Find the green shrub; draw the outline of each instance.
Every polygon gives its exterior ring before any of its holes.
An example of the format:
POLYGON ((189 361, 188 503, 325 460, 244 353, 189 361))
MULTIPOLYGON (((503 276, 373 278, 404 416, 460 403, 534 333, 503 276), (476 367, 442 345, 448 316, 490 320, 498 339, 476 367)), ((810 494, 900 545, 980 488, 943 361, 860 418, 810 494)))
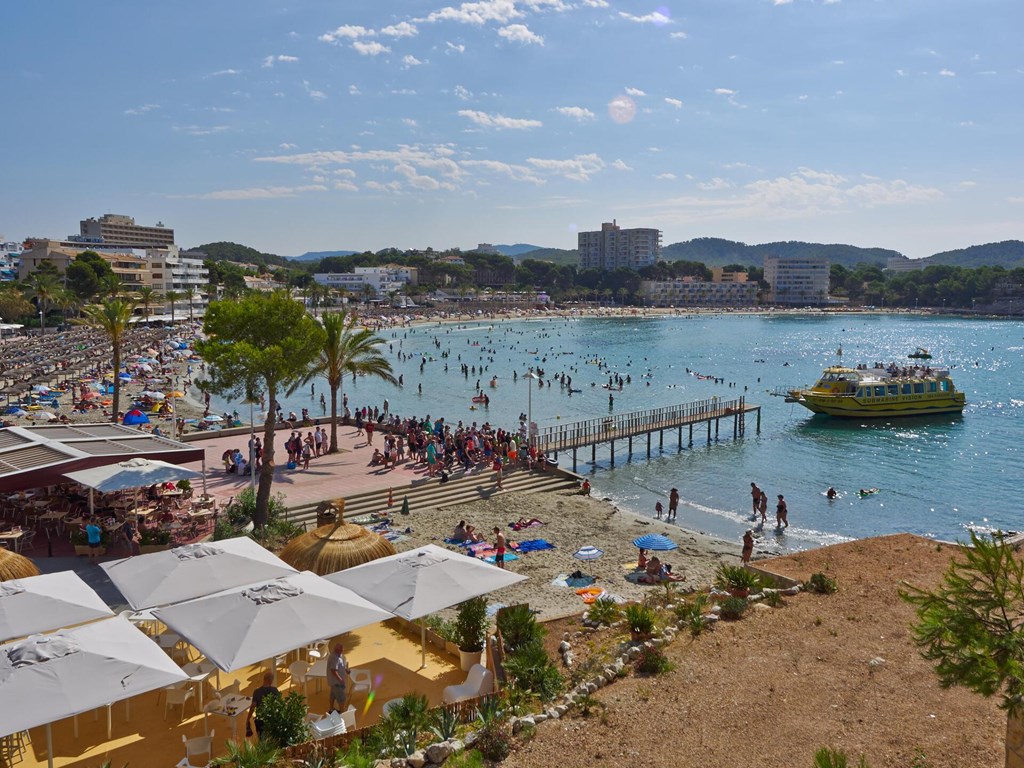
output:
POLYGON ((599 599, 592 604, 586 614, 590 620, 599 624, 603 624, 612 625, 621 615, 621 609, 615 601, 610 599, 599 599))
POLYGON ((624 612, 626 621, 631 631, 638 634, 647 635, 651 634, 654 630, 655 622, 655 616, 653 610, 645 605, 633 603, 626 606, 624 612))
POLYGON ((762 587, 762 581, 759 575, 741 566, 729 565, 724 563, 719 566, 716 576, 715 583, 720 589, 742 591, 756 591, 762 587))
POLYGON ((678 621, 685 622, 692 636, 697 638, 706 628, 703 617, 707 611, 710 601, 707 594, 702 593, 695 596, 693 601, 675 607, 675 615, 678 621))
POLYGON ((170 544, 172 539, 171 532, 150 527, 143 527, 139 529, 139 542, 141 546, 160 546, 170 544))
POLYGON ((497 624, 505 649, 510 652, 534 643, 541 642, 547 631, 537 623, 533 610, 527 604, 520 604, 500 610, 497 619, 497 624))
POLYGON ((284 696, 268 696, 263 699, 256 714, 263 721, 263 738, 281 747, 302 743, 309 740, 308 709, 305 697, 293 689, 284 696))
POLYGON ((529 692, 546 702, 556 697, 560 692, 563 682, 562 676, 541 642, 534 642, 507 655, 504 662, 505 673, 512 679, 516 687, 529 692))
POLYGON ((241 768, 268 768, 278 765, 281 755, 281 750, 276 743, 266 740, 254 741, 250 742, 244 739, 239 742, 229 740, 226 745, 226 754, 214 759, 210 764, 217 766, 226 765, 241 768))
POLYGON ((730 597, 721 602, 720 607, 720 615, 723 620, 737 620, 743 617, 749 606, 748 599, 741 597, 730 597))
POLYGON ((773 608, 778 608, 784 606, 785 602, 782 596, 779 592, 766 592, 764 595, 763 602, 773 608))
POLYGON ((509 715, 504 711, 500 711, 477 731, 477 737, 474 743, 474 749, 478 750, 485 759, 494 762, 499 762, 507 758, 511 751, 512 737, 512 730, 509 715))
MULTIPOLYGON (((446 768, 485 768, 484 758, 480 751, 472 749, 450 757, 445 763, 446 768)), ((360 768, 355 766, 352 768, 360 768)))
MULTIPOLYGON (((823 747, 816 751, 814 758, 814 768, 849 768, 849 760, 845 752, 841 750, 834 750, 830 748, 823 747)), ((862 754, 857 764, 857 768, 869 768, 865 758, 862 754)))
POLYGON ((456 643, 463 652, 478 652, 483 650, 488 624, 488 619, 486 614, 487 606, 486 597, 475 597, 460 604, 455 622, 455 629, 456 643))
POLYGON ((390 709, 385 719, 391 721, 396 731, 397 741, 401 751, 399 756, 407 756, 416 751, 420 731, 430 725, 429 708, 429 702, 426 696, 421 694, 411 693, 405 695, 394 705, 390 709))
POLYGON ((659 675, 670 671, 675 667, 660 648, 643 646, 636 662, 636 669, 638 673, 646 675, 659 675))
POLYGON ((451 707, 441 707, 434 710, 430 713, 428 726, 431 733, 442 741, 448 740, 454 738, 460 722, 459 715, 455 708, 451 707))
POLYGON ((436 614, 428 615, 423 621, 428 629, 429 629, 446 641, 454 643, 458 642, 455 622, 451 620, 447 620, 436 614))
POLYGON ((337 750, 334 757, 336 765, 348 768, 375 768, 379 753, 361 740, 357 738, 350 743, 346 748, 337 750))
POLYGON ((605 703, 588 693, 576 699, 576 705, 578 714, 583 717, 589 717, 595 709, 605 711, 605 703))
POLYGON ((833 594, 839 589, 836 580, 823 573, 819 572, 811 575, 808 581, 803 584, 806 591, 821 594, 833 594))

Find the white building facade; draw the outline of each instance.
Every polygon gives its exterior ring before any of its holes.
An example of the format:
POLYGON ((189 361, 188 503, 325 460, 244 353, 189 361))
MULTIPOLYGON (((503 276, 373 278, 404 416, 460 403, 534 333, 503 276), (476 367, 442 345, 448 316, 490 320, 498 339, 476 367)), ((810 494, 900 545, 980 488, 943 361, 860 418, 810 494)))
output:
POLYGON ((676 280, 656 281, 643 280, 640 284, 640 295, 645 305, 659 307, 751 307, 756 305, 758 285, 752 282, 714 282, 698 281, 691 277, 676 280))
POLYGON ((619 268, 627 268, 635 270, 655 264, 661 257, 661 242, 662 234, 660 230, 645 228, 621 229, 614 220, 610 223, 603 223, 600 231, 578 232, 578 256, 580 269, 595 269, 607 271, 619 268))
POLYGON ((356 267, 352 273, 317 273, 312 276, 315 282, 333 289, 343 289, 351 293, 362 293, 366 285, 370 287, 376 296, 382 296, 403 290, 407 286, 416 285, 418 281, 418 270, 414 267, 405 267, 396 265, 381 267, 356 267))
POLYGON ((810 257, 792 257, 766 256, 764 260, 764 279, 770 286, 768 301, 773 304, 798 306, 823 305, 829 302, 830 265, 827 259, 810 257))

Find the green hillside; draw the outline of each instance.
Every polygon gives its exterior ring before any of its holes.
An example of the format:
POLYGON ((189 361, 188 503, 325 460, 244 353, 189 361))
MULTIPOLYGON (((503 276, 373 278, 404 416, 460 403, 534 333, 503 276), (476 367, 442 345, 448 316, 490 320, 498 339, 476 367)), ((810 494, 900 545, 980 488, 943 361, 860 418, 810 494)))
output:
POLYGON ((247 246, 231 242, 220 241, 197 246, 192 249, 204 252, 212 261, 229 261, 239 263, 248 263, 260 265, 285 266, 290 265, 290 260, 284 257, 273 254, 264 253, 247 246))
POLYGON ((1024 266, 1024 242, 1017 240, 1009 240, 1001 242, 972 246, 966 248, 937 253, 923 260, 924 266, 947 265, 976 268, 982 266, 1001 266, 1007 269, 1013 269, 1024 266))
POLYGON ((896 251, 879 248, 863 248, 841 244, 822 244, 793 241, 750 245, 718 238, 699 238, 692 240, 673 244, 663 247, 662 256, 668 260, 700 261, 710 267, 739 264, 763 267, 764 256, 773 255, 788 257, 826 257, 830 263, 851 267, 861 263, 875 264, 884 267, 889 257, 901 255, 896 251))
POLYGON ((553 248, 540 248, 522 253, 515 257, 517 263, 527 259, 550 262, 561 266, 568 265, 575 266, 578 262, 578 255, 575 249, 570 250, 553 248))

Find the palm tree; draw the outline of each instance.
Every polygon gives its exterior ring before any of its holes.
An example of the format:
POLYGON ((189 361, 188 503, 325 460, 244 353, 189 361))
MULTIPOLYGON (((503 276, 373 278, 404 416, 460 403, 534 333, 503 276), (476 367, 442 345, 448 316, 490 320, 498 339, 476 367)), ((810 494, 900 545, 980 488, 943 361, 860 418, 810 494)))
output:
POLYGON ((80 298, 72 291, 66 290, 62 290, 55 298, 56 305, 59 306, 66 322, 70 312, 78 310, 82 302, 80 298))
POLYGON ((119 376, 121 364, 122 342, 131 322, 136 306, 134 301, 119 299, 107 299, 101 304, 88 306, 83 311, 83 316, 78 322, 104 331, 111 343, 112 349, 113 379, 112 422, 117 422, 119 408, 120 386, 119 376))
POLYGON ((145 320, 147 325, 149 325, 150 305, 161 300, 162 296, 156 289, 151 286, 142 286, 136 293, 139 300, 143 303, 145 320))
POLYGON ((193 313, 193 302, 197 295, 196 289, 192 286, 188 286, 182 293, 183 297, 188 301, 189 313, 189 320, 191 324, 194 320, 193 313))
POLYGON ((100 293, 112 299, 116 298, 124 292, 124 286, 120 278, 115 274, 111 273, 103 276, 100 281, 100 293))
POLYGON ((340 391, 345 374, 374 376, 396 385, 397 380, 392 371, 390 363, 379 350, 377 345, 385 343, 383 339, 367 329, 359 327, 356 318, 344 311, 325 314, 321 319, 327 335, 319 358, 306 380, 322 374, 327 379, 331 394, 331 432, 328 453, 338 452, 337 427, 337 409, 340 391))
POLYGON ((27 298, 35 300, 37 308, 40 313, 40 319, 41 333, 45 333, 45 320, 46 314, 55 302, 59 293, 63 290, 55 275, 49 272, 38 271, 31 274, 26 282, 27 292, 27 298))
POLYGON ((211 765, 224 766, 234 766, 238 768, 269 768, 278 764, 281 757, 281 749, 270 740, 250 742, 243 739, 237 742, 230 739, 226 744, 226 753, 212 761, 211 765))
POLYGON ((174 290, 169 290, 165 292, 165 300, 170 303, 171 317, 171 323, 174 324, 175 320, 175 303, 183 298, 183 294, 181 292, 174 290))

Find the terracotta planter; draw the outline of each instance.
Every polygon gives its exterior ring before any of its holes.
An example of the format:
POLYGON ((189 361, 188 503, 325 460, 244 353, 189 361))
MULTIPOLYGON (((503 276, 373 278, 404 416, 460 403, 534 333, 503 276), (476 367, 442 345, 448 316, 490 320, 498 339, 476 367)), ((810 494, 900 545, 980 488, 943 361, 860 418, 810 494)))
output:
POLYGON ((87 556, 94 553, 100 556, 104 555, 106 551, 106 548, 102 546, 95 550, 86 545, 74 545, 74 548, 76 556, 87 556))
POLYGON ((745 598, 749 596, 750 592, 749 588, 731 588, 727 591, 734 597, 745 598))

